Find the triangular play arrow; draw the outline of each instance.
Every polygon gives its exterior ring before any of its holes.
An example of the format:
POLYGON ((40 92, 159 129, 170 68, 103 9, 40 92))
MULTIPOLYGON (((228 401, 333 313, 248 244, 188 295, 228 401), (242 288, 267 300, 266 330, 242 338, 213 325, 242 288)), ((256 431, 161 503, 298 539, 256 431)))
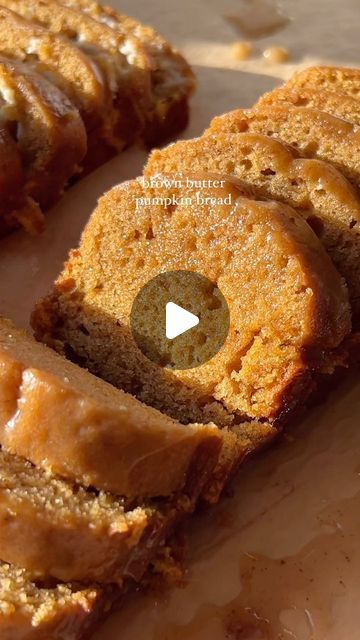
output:
POLYGON ((191 329, 199 324, 199 318, 192 313, 172 302, 166 303, 166 337, 171 340, 191 329))

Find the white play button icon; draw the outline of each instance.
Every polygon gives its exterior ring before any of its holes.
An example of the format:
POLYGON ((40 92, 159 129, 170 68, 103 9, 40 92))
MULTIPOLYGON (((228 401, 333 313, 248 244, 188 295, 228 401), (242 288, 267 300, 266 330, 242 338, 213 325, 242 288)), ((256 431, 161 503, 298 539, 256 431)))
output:
POLYGON ((180 306, 172 302, 168 302, 166 305, 166 338, 171 340, 186 332, 199 324, 199 317, 180 306))

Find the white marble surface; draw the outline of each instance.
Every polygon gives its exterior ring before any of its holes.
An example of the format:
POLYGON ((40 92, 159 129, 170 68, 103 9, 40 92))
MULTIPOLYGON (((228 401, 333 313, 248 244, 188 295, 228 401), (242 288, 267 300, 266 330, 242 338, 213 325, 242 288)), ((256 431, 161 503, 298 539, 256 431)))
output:
MULTIPOLYGON (((353 378, 345 383, 284 440, 244 469, 237 481, 234 496, 226 499, 216 508, 196 518, 190 532, 188 585, 163 596, 138 596, 125 604, 96 635, 96 640, 238 640, 357 640, 360 636, 360 542, 360 384, 353 378)), ((194 66, 198 77, 199 89, 193 101, 193 118, 185 137, 201 133, 213 115, 240 106, 250 106, 262 92, 270 89, 291 73, 295 66, 320 61, 337 61, 343 64, 357 64, 360 0, 302 0, 285 0, 283 6, 291 21, 283 31, 257 42, 258 50, 275 43, 288 47, 292 57, 288 65, 274 66, 257 57, 245 63, 235 62, 231 55, 231 43, 240 39, 222 16, 236 13, 243 0, 112 0, 115 6, 153 25, 182 49, 194 66)), ((47 232, 35 240, 19 233, 0 243, 0 311, 26 327, 33 302, 49 288, 69 249, 76 244, 79 234, 99 195, 113 184, 139 173, 146 156, 143 151, 132 149, 109 163, 70 190, 49 215, 47 232)))

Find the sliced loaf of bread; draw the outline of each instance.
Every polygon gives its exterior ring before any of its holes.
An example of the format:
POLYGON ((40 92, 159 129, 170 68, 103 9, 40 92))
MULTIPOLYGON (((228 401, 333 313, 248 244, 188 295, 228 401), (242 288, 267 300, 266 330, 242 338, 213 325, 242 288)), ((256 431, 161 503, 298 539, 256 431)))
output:
POLYGON ((34 4, 33 0, 4 0, 3 5, 38 25, 61 37, 65 38, 90 58, 101 75, 107 95, 107 110, 103 133, 108 143, 113 146, 114 151, 120 151, 142 131, 146 113, 149 107, 150 69, 146 54, 139 41, 128 34, 122 34, 78 11, 63 5, 55 0, 37 0, 34 4))
POLYGON ((118 32, 138 39, 145 50, 149 58, 151 73, 151 104, 146 116, 146 124, 143 136, 145 141, 149 147, 158 145, 168 138, 172 137, 187 126, 189 117, 189 98, 195 90, 195 77, 189 65, 180 53, 171 46, 163 37, 150 27, 142 24, 136 20, 120 13, 108 6, 103 6, 92 0, 61 0, 61 4, 80 10, 101 23, 106 25, 118 32))

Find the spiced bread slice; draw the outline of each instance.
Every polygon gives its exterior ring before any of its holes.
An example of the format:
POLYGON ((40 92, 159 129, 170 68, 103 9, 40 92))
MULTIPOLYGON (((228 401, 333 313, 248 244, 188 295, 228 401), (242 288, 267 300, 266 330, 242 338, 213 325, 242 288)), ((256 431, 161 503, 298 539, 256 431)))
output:
MULTIPOLYGON (((118 387, 130 390, 144 401, 185 422, 209 420, 209 415, 224 426, 254 420, 279 424, 297 407, 307 399, 321 370, 332 371, 338 357, 335 352, 351 329, 350 312, 346 287, 318 239, 304 220, 291 208, 276 202, 257 201, 243 195, 236 182, 223 176, 223 186, 201 188, 202 201, 196 181, 192 187, 171 181, 155 188, 144 184, 141 179, 117 186, 101 198, 83 234, 79 249, 73 251, 51 294, 37 305, 32 322, 38 338, 56 345, 94 372, 118 387), (130 330, 131 306, 141 287, 162 271, 189 270, 199 272, 220 288, 229 305, 231 321, 229 333, 224 345, 215 357, 199 367, 183 370, 168 370, 148 360, 136 346, 130 330), (175 193, 177 199, 167 208, 163 203, 175 193)), ((223 173, 230 160, 223 151, 213 158, 223 157, 223 173)), ((195 166, 197 158, 187 154, 187 167, 195 166)), ((206 150, 199 150, 199 165, 206 156, 206 150)), ((202 348, 200 343, 192 346, 196 353, 202 348)), ((233 154, 239 153, 234 143, 233 154)))
POLYGON ((319 88, 311 87, 297 88, 295 84, 290 84, 290 86, 286 85, 276 88, 270 92, 263 95, 254 107, 263 109, 269 106, 281 105, 284 103, 299 107, 304 107, 323 111, 343 119, 357 126, 360 126, 360 103, 358 99, 350 95, 344 93, 333 91, 323 90, 319 88))
POLYGON ((312 66, 304 69, 295 73, 287 83, 288 88, 293 86, 298 89, 311 88, 345 94, 357 99, 360 97, 360 69, 354 68, 331 66, 312 66))
POLYGON ((226 133, 238 133, 243 132, 258 133, 277 138, 299 150, 303 156, 327 161, 344 174, 356 187, 360 186, 360 131, 350 123, 325 112, 305 107, 294 107, 286 104, 278 106, 267 106, 263 108, 248 110, 239 109, 215 118, 206 133, 216 134, 221 132, 226 133))
POLYGON ((78 581, 85 583, 114 583, 121 585, 125 579, 135 574, 139 580, 164 532, 166 517, 152 505, 135 506, 123 498, 104 493, 89 492, 80 486, 74 485, 36 467, 19 457, 0 451, 0 560, 25 568, 32 579, 45 581, 54 578, 64 582, 78 581))
POLYGON ((181 54, 154 29, 118 12, 114 8, 102 5, 92 0, 59 0, 63 4, 88 14, 97 21, 110 27, 121 34, 130 35, 139 40, 149 57, 151 70, 151 104, 146 116, 146 123, 143 138, 149 147, 156 146, 179 133, 187 126, 189 118, 189 99, 193 93, 196 85, 195 78, 190 66, 181 54))
POLYGON ((321 161, 299 158, 295 150, 282 144, 279 140, 262 135, 248 133, 230 134, 219 133, 187 141, 180 141, 162 150, 155 150, 150 157, 145 172, 148 178, 159 173, 180 172, 186 174, 190 166, 196 171, 208 171, 221 172, 238 177, 254 187, 263 196, 290 204, 312 227, 324 246, 338 270, 347 282, 351 301, 354 329, 358 331, 360 324, 360 201, 352 186, 334 167, 321 161))
POLYGON ((196 481, 196 485, 205 484, 217 461, 225 434, 213 425, 182 425, 155 410, 145 406, 135 398, 116 389, 60 356, 2 318, 0 324, 0 444, 9 452, 22 456, 38 466, 83 485, 105 490, 129 497, 166 496, 189 488, 196 481))
POLYGON ((100 619, 111 606, 112 596, 97 587, 86 587, 74 584, 42 585, 33 581, 28 573, 24 569, 5 563, 0 563, 0 635, 2 640, 70 640, 88 640, 100 619))
POLYGON ((66 96, 52 83, 25 64, 0 56, 0 92, 3 102, 0 108, 1 121, 14 137, 21 155, 25 181, 25 193, 37 202, 43 208, 47 208, 60 197, 68 181, 76 172, 86 153, 86 131, 78 111, 66 96))
POLYGON ((120 33, 82 13, 53 0, 4 0, 3 5, 9 9, 15 11, 26 19, 31 20, 52 32, 67 39, 85 53, 95 64, 100 72, 107 90, 108 96, 106 139, 113 147, 113 153, 120 151, 142 131, 145 115, 149 106, 150 74, 148 58, 139 41, 128 34, 120 33))

